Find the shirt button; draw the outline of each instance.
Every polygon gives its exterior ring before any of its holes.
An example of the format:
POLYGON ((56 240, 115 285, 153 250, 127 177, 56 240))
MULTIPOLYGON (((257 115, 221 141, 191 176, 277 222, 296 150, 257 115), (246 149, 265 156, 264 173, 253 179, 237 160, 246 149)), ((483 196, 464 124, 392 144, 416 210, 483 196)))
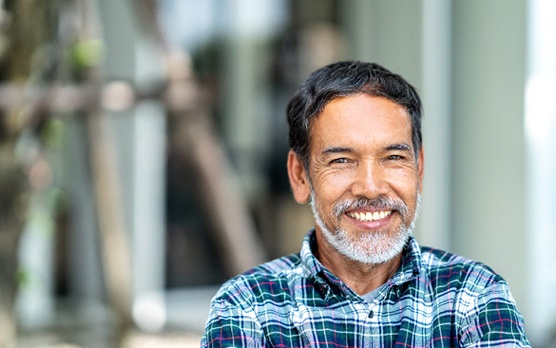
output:
POLYGON ((369 313, 368 317, 372 319, 374 316, 374 312, 372 309, 369 313))

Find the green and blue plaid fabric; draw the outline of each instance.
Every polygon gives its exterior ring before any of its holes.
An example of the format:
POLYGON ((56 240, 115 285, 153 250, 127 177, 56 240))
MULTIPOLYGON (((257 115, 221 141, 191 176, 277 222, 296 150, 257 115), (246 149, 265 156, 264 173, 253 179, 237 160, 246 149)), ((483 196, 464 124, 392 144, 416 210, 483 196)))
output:
POLYGON ((411 237, 404 251, 401 267, 370 303, 355 293, 340 280, 323 267, 311 251, 315 242, 314 229, 304 238, 301 253, 280 258, 255 268, 226 282, 213 299, 209 317, 201 343, 202 347, 422 347, 530 347, 524 332, 523 319, 516 306, 506 282, 485 265, 443 251, 422 247, 411 237))

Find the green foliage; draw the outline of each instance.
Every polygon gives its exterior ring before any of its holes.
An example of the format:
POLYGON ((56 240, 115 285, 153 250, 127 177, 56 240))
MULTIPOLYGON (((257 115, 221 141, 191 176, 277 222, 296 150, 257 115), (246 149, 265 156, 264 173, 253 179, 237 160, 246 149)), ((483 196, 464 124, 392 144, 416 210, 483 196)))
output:
POLYGON ((104 41, 97 39, 91 39, 93 40, 80 41, 74 45, 71 51, 71 59, 74 66, 78 71, 80 70, 92 68, 99 66, 103 62, 104 56, 104 41))
POLYGON ((19 267, 15 274, 16 279, 16 283, 19 288, 27 288, 30 286, 31 280, 31 276, 30 272, 22 267, 19 267))
POLYGON ((63 145, 66 132, 66 125, 64 121, 58 118, 51 118, 46 121, 43 127, 42 132, 42 138, 45 144, 50 148, 59 149, 63 145))

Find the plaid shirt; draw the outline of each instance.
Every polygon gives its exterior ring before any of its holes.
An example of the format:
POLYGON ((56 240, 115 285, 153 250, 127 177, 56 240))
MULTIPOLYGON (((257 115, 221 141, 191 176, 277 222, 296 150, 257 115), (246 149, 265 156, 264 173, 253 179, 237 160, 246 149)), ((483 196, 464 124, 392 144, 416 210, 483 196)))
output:
POLYGON ((515 305, 507 283, 486 266, 449 253, 419 246, 412 237, 403 252, 402 264, 393 277, 380 289, 372 302, 368 303, 322 266, 310 250, 315 240, 313 229, 306 236, 300 253, 280 258, 260 266, 225 283, 212 301, 210 314, 201 343, 202 347, 451 347, 530 347, 524 332, 523 320, 515 305))

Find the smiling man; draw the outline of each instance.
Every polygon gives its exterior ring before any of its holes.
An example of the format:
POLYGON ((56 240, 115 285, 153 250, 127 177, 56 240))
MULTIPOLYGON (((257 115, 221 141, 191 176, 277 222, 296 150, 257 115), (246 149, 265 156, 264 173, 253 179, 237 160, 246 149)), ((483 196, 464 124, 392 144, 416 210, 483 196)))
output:
POLYGON ((283 257, 260 266, 225 283, 213 300, 201 345, 207 347, 528 347, 522 320, 505 280, 482 264, 442 251, 419 246, 412 233, 418 213, 423 179, 424 159, 421 131, 421 102, 414 88, 401 77, 376 64, 357 62, 340 62, 321 68, 309 76, 289 102, 287 113, 290 130, 290 149, 287 164, 289 178, 295 200, 299 203, 310 203, 316 226, 305 236, 300 253, 283 257))

